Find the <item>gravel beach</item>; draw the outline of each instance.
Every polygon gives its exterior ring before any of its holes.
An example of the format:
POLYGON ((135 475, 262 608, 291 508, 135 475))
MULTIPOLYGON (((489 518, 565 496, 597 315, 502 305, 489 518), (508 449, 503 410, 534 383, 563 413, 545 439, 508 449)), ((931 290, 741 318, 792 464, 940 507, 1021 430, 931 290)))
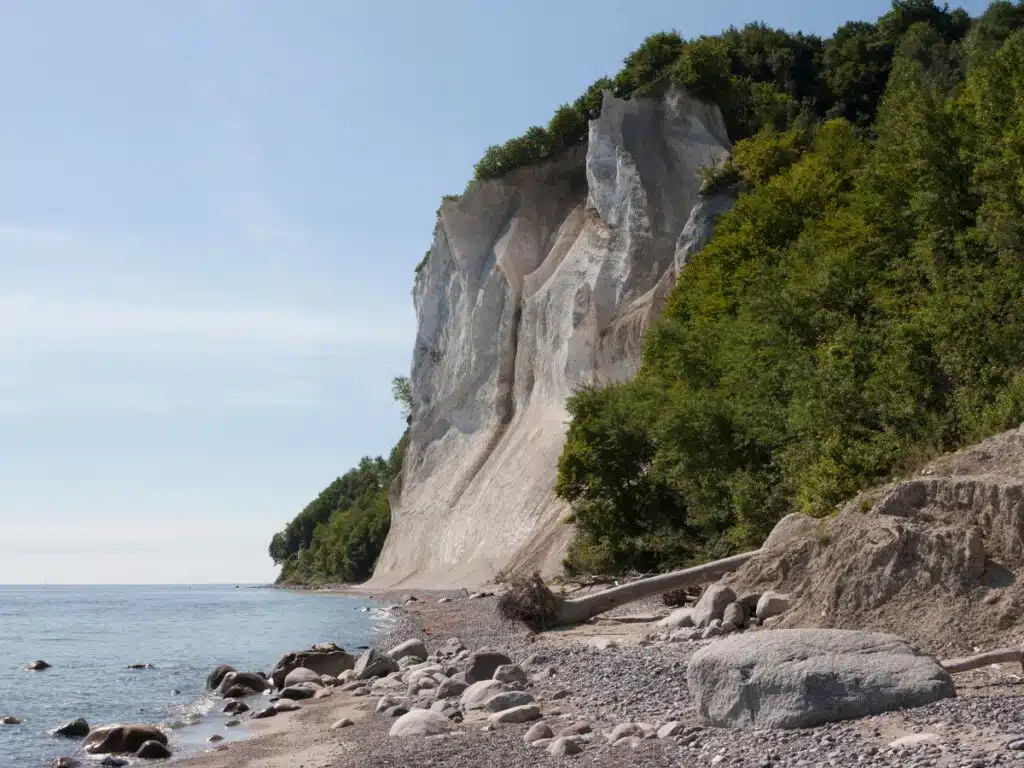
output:
MULTIPOLYGON (((189 768, 285 768, 369 768, 377 766, 453 766, 468 768, 582 764, 597 766, 838 766, 974 766, 1024 764, 1024 686, 1019 665, 999 665, 956 676, 958 697, 925 707, 802 730, 740 731, 700 727, 686 681, 688 658, 708 641, 660 642, 650 621, 666 611, 658 601, 634 604, 581 627, 537 635, 498 619, 494 598, 467 599, 464 594, 418 594, 418 600, 392 608, 397 620, 379 646, 384 649, 409 638, 421 638, 431 653, 456 636, 469 650, 498 649, 523 667, 530 679, 525 690, 539 703, 542 719, 528 723, 489 725, 485 714, 470 711, 452 734, 421 737, 388 737, 393 718, 374 712, 380 693, 355 697, 336 688, 328 699, 304 701, 301 710, 275 717, 269 731, 250 740, 178 763, 189 768), (585 722, 591 731, 575 738, 583 750, 575 756, 555 757, 523 740, 535 722, 545 723, 555 732, 585 722), (643 736, 610 745, 606 737, 615 727, 630 723, 641 725, 643 736), (672 736, 656 738, 659 727, 677 721, 672 736), (335 731, 330 725, 349 716, 355 724, 335 731)), ((382 599, 400 601, 400 595, 384 595, 382 599)))

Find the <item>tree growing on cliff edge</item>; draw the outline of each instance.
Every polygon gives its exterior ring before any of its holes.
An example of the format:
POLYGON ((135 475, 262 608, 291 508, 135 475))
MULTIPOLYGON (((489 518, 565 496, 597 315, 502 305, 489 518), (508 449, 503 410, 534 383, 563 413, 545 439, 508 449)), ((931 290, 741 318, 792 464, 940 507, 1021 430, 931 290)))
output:
POLYGON ((573 418, 559 466, 558 493, 571 502, 578 533, 566 565, 583 571, 669 568, 756 547, 780 516, 794 510, 824 516, 859 490, 886 480, 931 454, 970 443, 1024 421, 1024 198, 1019 181, 1024 174, 1024 15, 998 3, 983 18, 985 29, 973 36, 962 15, 921 1, 899 3, 877 24, 852 28, 824 75, 834 92, 845 92, 836 119, 814 126, 808 138, 768 127, 736 145, 731 172, 743 189, 735 208, 717 223, 713 240, 685 269, 660 318, 646 334, 643 364, 636 381, 604 390, 579 392, 568 404, 573 418), (878 46, 890 52, 890 61, 878 60, 878 46))

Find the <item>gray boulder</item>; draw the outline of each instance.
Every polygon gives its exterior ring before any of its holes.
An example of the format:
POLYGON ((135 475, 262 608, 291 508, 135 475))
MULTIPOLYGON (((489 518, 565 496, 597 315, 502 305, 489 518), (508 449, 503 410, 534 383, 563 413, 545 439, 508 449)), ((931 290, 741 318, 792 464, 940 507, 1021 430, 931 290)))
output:
POLYGON ((806 629, 735 635, 698 650, 691 659, 686 673, 698 716, 709 726, 737 728, 805 728, 831 722, 874 715, 901 708, 922 706, 956 694, 951 676, 934 660, 893 635, 843 630, 806 629))
POLYGON ((397 663, 388 655, 371 648, 360 656, 353 670, 355 679, 362 680, 384 676, 399 671, 397 663))
POLYGON ((523 738, 524 742, 531 744, 542 739, 550 739, 554 738, 554 734, 550 726, 545 723, 537 723, 529 728, 523 738))
POLYGON ((519 684, 525 686, 528 682, 528 677, 525 671, 516 664, 500 665, 495 671, 491 678, 509 684, 519 684))
POLYGON ((499 712, 510 709, 527 705, 534 702, 534 697, 528 693, 516 691, 506 691, 490 697, 484 703, 484 708, 492 712, 499 712))
POLYGON ((122 753, 135 753, 145 742, 156 741, 166 745, 168 739, 159 729, 153 726, 142 724, 114 724, 92 728, 86 738, 84 746, 85 751, 91 754, 122 753))
POLYGON ((62 726, 55 729, 51 735, 68 738, 83 738, 88 735, 90 728, 88 723, 84 718, 79 718, 69 722, 62 726))
POLYGON ((530 703, 495 712, 489 718, 489 723, 493 725, 502 724, 517 724, 530 722, 539 718, 541 714, 540 709, 536 704, 530 703))
POLYGON ((781 614, 788 610, 791 604, 790 598, 786 595, 775 592, 767 592, 760 597, 757 604, 755 612, 757 618, 763 622, 765 620, 781 614))
POLYGON ((482 707, 487 700, 505 690, 505 686, 500 681, 490 680, 485 680, 470 685, 463 693, 460 699, 460 705, 465 711, 482 707))
POLYGON ((448 679, 439 684, 436 690, 436 699, 446 699, 459 696, 469 687, 466 683, 452 679, 448 679))
POLYGON ((224 675, 217 689, 222 696, 233 687, 240 686, 248 688, 261 693, 270 687, 269 681, 260 674, 253 672, 244 672, 232 671, 224 675))
POLYGON ((693 608, 685 607, 675 609, 666 617, 657 622, 657 627, 670 631, 693 626, 693 608))
POLYGON ((277 713, 282 713, 296 711, 302 707, 295 701, 287 698, 283 698, 274 703, 274 708, 277 713))
POLYGON ((259 692, 247 686, 241 685, 232 685, 227 690, 223 691, 221 695, 225 698, 232 699, 239 699, 258 695, 259 692))
POLYGON ((735 601, 736 596, 733 590, 725 584, 715 583, 707 587, 692 612, 692 620, 695 627, 702 628, 707 626, 714 620, 722 620, 726 606, 735 601))
MULTIPOLYGON (((547 748, 548 753, 553 756, 558 757, 574 755, 582 752, 582 748, 575 740, 568 738, 561 737, 554 740, 547 748)), ((540 741, 534 743, 539 745, 540 741)))
POLYGON ((492 679, 496 670, 503 665, 509 665, 513 663, 509 657, 499 652, 482 651, 469 654, 465 675, 467 682, 474 683, 479 681, 492 679))
POLYGON ((332 643, 314 645, 308 649, 287 654, 280 659, 271 674, 271 678, 275 687, 280 688, 285 687, 285 678, 292 670, 301 667, 311 670, 319 674, 339 677, 347 670, 353 669, 355 662, 355 658, 340 647, 332 643))
POLYGON ((136 752, 134 756, 144 759, 163 759, 170 758, 173 754, 163 742, 152 740, 142 744, 136 752))
POLYGON ((206 682, 207 689, 212 691, 217 690, 224 676, 230 672, 236 671, 235 668, 229 665, 218 665, 208 676, 206 682))
POLYGON ((437 735, 452 732, 456 727, 450 719, 439 713, 428 710, 415 709, 399 717, 392 726, 388 735, 394 737, 425 736, 437 735))
POLYGON ((424 659, 429 655, 423 641, 416 639, 409 639, 388 651, 388 655, 397 662, 408 656, 414 656, 420 659, 424 659))
POLYGON ((310 683, 304 683, 288 686, 280 692, 280 699, 303 700, 313 698, 317 691, 321 689, 321 686, 310 683))
POLYGON ((722 620, 723 626, 728 623, 732 624, 734 628, 743 627, 747 618, 747 613, 744 605, 740 601, 735 601, 726 606, 724 611, 722 620))
POLYGON ((286 674, 284 681, 284 687, 310 682, 322 684, 321 675, 309 669, 303 667, 299 667, 286 674))

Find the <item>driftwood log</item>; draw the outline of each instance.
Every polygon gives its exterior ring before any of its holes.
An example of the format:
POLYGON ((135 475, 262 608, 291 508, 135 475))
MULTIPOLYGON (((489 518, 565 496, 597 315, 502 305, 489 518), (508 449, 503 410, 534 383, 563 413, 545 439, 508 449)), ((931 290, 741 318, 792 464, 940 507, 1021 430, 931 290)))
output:
POLYGON ((720 576, 737 569, 761 551, 756 550, 694 567, 646 578, 579 598, 567 600, 554 595, 537 574, 530 578, 514 580, 499 602, 499 611, 507 619, 520 621, 537 631, 581 623, 595 616, 626 604, 673 590, 717 580, 720 576))
POLYGON ((940 661, 940 665, 948 672, 952 674, 973 670, 993 664, 1012 662, 1020 663, 1024 672, 1024 646, 1015 648, 1005 648, 986 652, 971 656, 940 661))

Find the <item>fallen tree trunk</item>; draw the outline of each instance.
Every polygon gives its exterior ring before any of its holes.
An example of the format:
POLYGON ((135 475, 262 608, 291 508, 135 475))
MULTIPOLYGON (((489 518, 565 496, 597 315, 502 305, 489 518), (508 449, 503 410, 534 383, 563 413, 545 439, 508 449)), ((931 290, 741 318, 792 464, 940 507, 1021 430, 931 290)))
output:
POLYGON ((555 596, 538 575, 513 582, 499 601, 499 610, 505 618, 521 621, 537 631, 576 624, 625 604, 674 590, 715 580, 724 574, 737 569, 761 551, 755 550, 691 568, 650 577, 580 598, 567 600, 555 596))
POLYGON ((1020 663, 1024 671, 1024 652, 1021 647, 1016 648, 1005 648, 978 654, 972 656, 940 661, 940 665, 948 672, 952 674, 973 670, 993 664, 1012 662, 1020 663))

